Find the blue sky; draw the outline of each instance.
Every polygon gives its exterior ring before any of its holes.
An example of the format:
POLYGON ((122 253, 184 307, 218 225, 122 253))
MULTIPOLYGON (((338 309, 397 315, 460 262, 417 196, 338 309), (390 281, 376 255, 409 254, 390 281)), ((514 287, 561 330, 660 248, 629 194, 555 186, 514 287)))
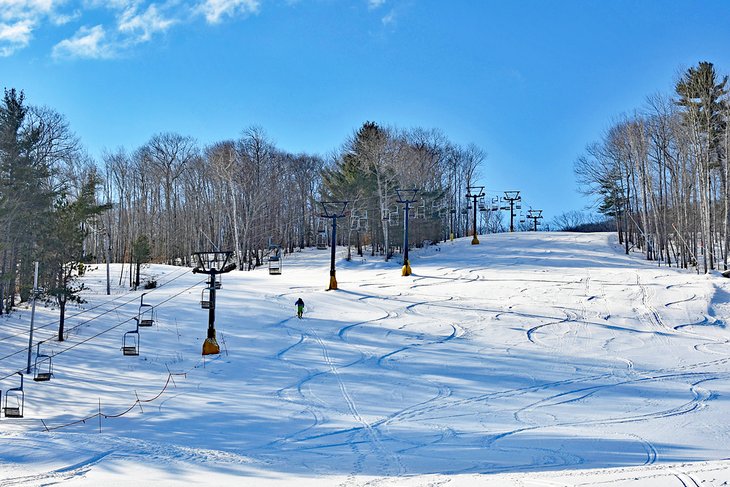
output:
POLYGON ((669 93, 680 70, 704 60, 713 62, 722 74, 730 71, 730 1, 615 0, 503 0, 158 0, 0 0, 0 85, 25 90, 29 103, 49 106, 64 114, 93 157, 99 157, 103 149, 134 149, 159 132, 172 131, 197 138, 201 144, 237 137, 245 127, 260 125, 282 150, 328 154, 365 121, 401 127, 439 128, 456 144, 474 143, 489 153, 480 180, 492 193, 520 189, 528 206, 543 209, 547 220, 564 211, 583 209, 590 202, 577 193, 572 168, 574 159, 620 115, 641 108, 647 95, 657 92, 669 93))

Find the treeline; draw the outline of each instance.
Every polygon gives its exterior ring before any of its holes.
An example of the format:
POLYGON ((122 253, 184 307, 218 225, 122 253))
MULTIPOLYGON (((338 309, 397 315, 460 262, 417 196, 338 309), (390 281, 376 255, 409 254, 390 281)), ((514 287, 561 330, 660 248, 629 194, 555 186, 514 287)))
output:
POLYGON ((702 62, 684 71, 676 82, 674 94, 668 95, 659 94, 649 97, 645 107, 630 116, 624 116, 607 130, 601 140, 588 146, 585 154, 576 161, 575 172, 584 192, 597 196, 600 200, 599 210, 605 215, 615 219, 618 235, 627 253, 633 248, 641 249, 647 259, 684 267, 696 266, 706 273, 713 269, 727 269, 730 238, 730 197, 728 190, 730 135, 730 103, 727 86, 728 76, 719 76, 711 62, 702 62))
POLYGON ((85 155, 63 116, 46 107, 30 107, 26 105, 24 93, 5 89, 0 112, 0 314, 11 311, 18 299, 27 300, 33 287, 34 274, 33 261, 41 262, 38 288, 43 290, 42 297, 58 306, 61 312, 59 339, 63 339, 64 311, 67 303, 80 301, 79 293, 83 288, 75 282, 75 277, 84 269, 78 265, 83 261, 85 240, 90 230, 89 224, 109 207, 97 202, 97 186, 99 182, 97 171, 85 155))
MULTIPOLYGON (((113 206, 99 222, 106 231, 96 233, 93 242, 96 256, 101 255, 105 245, 111 244, 113 261, 128 262, 136 259, 134 249, 141 238, 148 243, 147 258, 152 261, 180 265, 190 265, 193 252, 214 249, 232 250, 239 269, 246 270, 262 264, 270 245, 276 245, 288 252, 315 245, 328 244, 330 220, 322 218, 321 201, 348 201, 347 216, 338 222, 338 245, 352 244, 362 254, 363 245, 369 246, 371 254, 391 255, 394 247, 401 244, 402 234, 391 228, 402 228, 402 206, 397 204, 397 188, 418 188, 418 200, 413 209, 410 235, 417 243, 426 240, 438 241, 448 233, 449 205, 457 205, 485 155, 474 146, 462 149, 449 142, 440 131, 416 129, 405 131, 380 127, 368 121, 327 160, 317 155, 293 154, 277 148, 260 127, 246 128, 238 139, 222 141, 200 149, 193 138, 171 133, 155 135, 146 144, 130 153, 121 149, 103 156, 105 176, 101 198, 113 206)), ((460 215, 453 220, 460 234, 466 231, 465 218, 460 215)))
MULTIPOLYGON (((475 182, 486 153, 475 146, 459 147, 438 130, 392 128, 366 122, 330 155, 295 154, 279 149, 260 127, 249 127, 236 140, 224 140, 202 148, 194 138, 174 133, 157 133, 139 148, 108 151, 96 162, 89 158, 63 116, 49 108, 27 106, 24 93, 6 89, 0 109, 0 248, 0 313, 7 312, 31 293, 34 261, 41 262, 40 287, 47 299, 54 299, 62 308, 67 301, 79 300, 80 287, 75 280, 86 264, 109 261, 129 263, 129 271, 114 278, 131 286, 140 285, 135 270, 143 262, 191 265, 194 251, 231 250, 239 269, 247 270, 263 264, 272 244, 288 252, 307 247, 329 245, 330 220, 322 218, 321 201, 348 200, 347 215, 338 221, 337 243, 361 254, 365 252, 388 259, 402 245, 403 211, 395 189, 418 189, 416 200, 411 206, 409 239, 413 245, 471 233, 471 214, 464 206, 466 188, 475 182)), ((480 211, 480 229, 500 230, 501 217, 480 211)))

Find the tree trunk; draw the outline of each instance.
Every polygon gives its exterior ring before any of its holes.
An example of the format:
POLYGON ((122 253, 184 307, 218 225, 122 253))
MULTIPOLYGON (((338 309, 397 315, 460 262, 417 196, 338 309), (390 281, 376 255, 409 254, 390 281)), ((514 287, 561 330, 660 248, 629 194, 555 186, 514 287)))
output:
POLYGON ((64 334, 65 316, 65 312, 66 300, 61 298, 58 302, 60 311, 59 323, 58 336, 58 342, 64 341, 64 334))

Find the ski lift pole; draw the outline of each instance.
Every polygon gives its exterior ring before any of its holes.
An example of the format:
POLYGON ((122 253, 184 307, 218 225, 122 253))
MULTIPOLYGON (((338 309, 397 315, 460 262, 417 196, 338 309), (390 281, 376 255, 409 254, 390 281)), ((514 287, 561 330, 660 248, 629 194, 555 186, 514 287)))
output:
POLYGON ((215 323, 216 275, 230 272, 236 268, 236 263, 227 263, 232 253, 228 251, 223 252, 219 251, 213 252, 197 252, 193 254, 197 256, 200 265, 192 270, 193 274, 202 273, 210 276, 208 291, 209 295, 208 308, 209 312, 208 323, 207 337, 203 344, 202 355, 218 354, 221 351, 216 338, 215 323), (207 257, 211 255, 214 257, 210 261, 207 257))
POLYGON ((411 275, 411 268, 409 262, 409 258, 408 254, 409 248, 408 236, 409 222, 409 202, 405 202, 404 215, 405 219, 404 224, 403 250, 404 260, 403 264, 402 275, 405 276, 411 275))
POLYGON ((397 188, 396 193, 398 196, 398 202, 404 204, 404 226, 403 249, 403 261, 402 276, 407 276, 411 275, 412 271, 410 266, 408 253, 409 247, 408 239, 409 221, 409 215, 410 203, 413 203, 417 201, 415 198, 418 189, 403 189, 397 188))
POLYGON ((332 219, 332 235, 331 248, 330 271, 330 281, 329 290, 337 289, 337 283, 335 275, 336 240, 337 218, 333 216, 332 219))
POLYGON ((38 287, 38 282, 39 262, 36 261, 35 264, 33 293, 31 313, 30 327, 29 334, 29 340, 27 362, 27 366, 26 373, 29 374, 31 373, 31 361, 33 340, 34 322, 34 317, 36 304, 36 300, 38 287))
POLYGON ((332 219, 331 259, 330 264, 330 278, 328 290, 337 290, 338 288, 336 277, 335 265, 336 249, 336 223, 338 218, 344 217, 348 201, 322 201, 320 203, 323 209, 323 213, 319 216, 332 219))
POLYGON ((467 198, 473 198, 473 238, 471 242, 472 245, 476 245, 479 244, 477 233, 477 199, 484 196, 483 186, 467 186, 467 198))
POLYGON ((106 295, 111 295, 110 286, 110 261, 111 245, 109 232, 107 232, 105 237, 106 249, 106 295))
POLYGON ((521 201, 520 194, 519 196, 520 191, 505 191, 504 193, 505 195, 503 199, 504 201, 508 201, 510 205, 509 209, 510 211, 510 232, 514 232, 514 205, 515 201, 521 201))
POLYGON ((207 333, 205 344, 215 344, 212 348, 216 348, 218 349, 212 353, 219 353, 220 350, 217 344, 215 325, 215 314, 216 292, 215 286, 216 278, 216 269, 212 268, 210 271, 210 279, 211 283, 210 288, 210 302, 207 333))

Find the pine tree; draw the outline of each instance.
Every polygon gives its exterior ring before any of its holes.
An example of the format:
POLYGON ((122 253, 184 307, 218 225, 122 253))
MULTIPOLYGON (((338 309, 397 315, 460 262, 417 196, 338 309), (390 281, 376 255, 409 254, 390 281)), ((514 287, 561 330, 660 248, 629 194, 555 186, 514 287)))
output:
MULTIPOLYGON (((697 67, 692 67, 687 70, 675 86, 676 92, 679 96, 677 104, 682 107, 684 120, 690 131, 698 166, 698 187, 700 206, 701 233, 703 245, 703 265, 705 273, 714 267, 715 256, 714 247, 714 232, 712 190, 712 171, 718 170, 721 158, 721 137, 724 131, 723 108, 723 98, 728 92, 726 88, 728 77, 726 76, 719 80, 713 64, 708 62, 700 62, 697 67)), ((723 180, 722 189, 723 197, 727 199, 727 181, 723 180)))
POLYGON ((24 93, 6 89, 0 109, 0 249, 2 253, 0 265, 0 302, 4 301, 8 311, 14 306, 17 282, 21 292, 21 299, 30 293, 30 283, 24 284, 18 276, 31 276, 31 264, 37 252, 38 243, 45 231, 47 221, 56 193, 50 183, 50 167, 35 151, 41 138, 40 128, 32 126, 26 123, 27 110, 24 93))
POLYGON ((111 207, 107 205, 96 204, 95 191, 97 182, 93 176, 83 184, 79 197, 72 202, 64 192, 56 202, 48 232, 42 243, 42 265, 45 270, 47 286, 45 293, 48 300, 59 307, 59 318, 58 341, 64 341, 65 310, 68 303, 81 304, 85 302, 80 294, 86 287, 77 279, 83 272, 85 261, 89 256, 85 256, 83 243, 88 234, 88 222, 111 207))

